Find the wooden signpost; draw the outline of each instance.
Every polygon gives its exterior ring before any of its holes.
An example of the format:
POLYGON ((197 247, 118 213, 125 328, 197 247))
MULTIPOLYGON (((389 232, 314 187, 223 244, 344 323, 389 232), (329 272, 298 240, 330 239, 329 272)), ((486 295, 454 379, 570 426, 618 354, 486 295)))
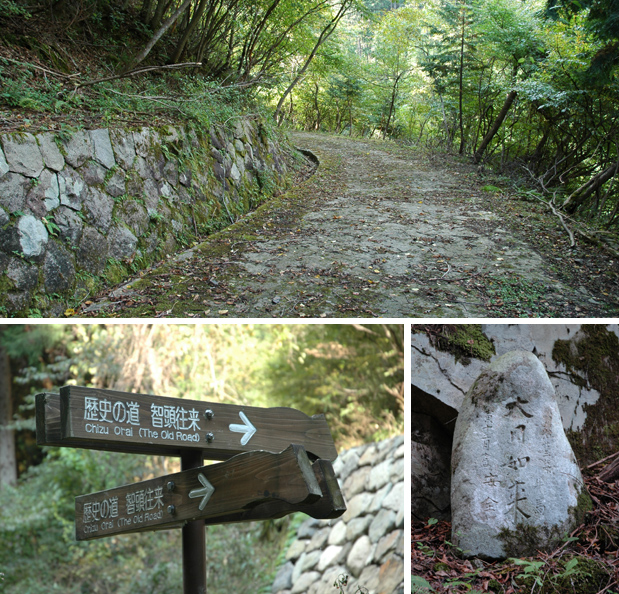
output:
POLYGON ((206 574, 205 525, 269 519, 300 511, 319 519, 335 518, 345 512, 346 506, 331 464, 337 453, 324 415, 309 416, 290 408, 257 408, 69 386, 60 389, 60 394, 45 393, 36 396, 37 444, 65 447, 78 447, 130 453, 181 456, 181 472, 76 498, 76 539, 85 540, 127 533, 182 527, 184 594, 206 594, 206 574), (203 458, 226 461, 203 467, 203 458))
POLYGON ((125 452, 176 456, 189 449, 199 450, 206 459, 224 460, 239 453, 260 450, 279 453, 293 443, 303 446, 311 457, 333 461, 338 456, 324 415, 308 416, 297 410, 283 407, 263 408, 177 399, 166 397, 69 386, 60 389, 60 395, 42 394, 37 396, 37 440, 40 445, 72 446, 125 452))
POLYGON ((211 524, 219 523, 219 517, 242 512, 259 503, 272 502, 276 507, 280 502, 295 510, 295 505, 312 504, 321 498, 322 492, 305 451, 301 446, 291 445, 284 452, 277 454, 259 451, 240 454, 225 462, 197 468, 76 498, 76 540, 84 540, 125 533, 164 528, 195 520, 204 520, 211 524))

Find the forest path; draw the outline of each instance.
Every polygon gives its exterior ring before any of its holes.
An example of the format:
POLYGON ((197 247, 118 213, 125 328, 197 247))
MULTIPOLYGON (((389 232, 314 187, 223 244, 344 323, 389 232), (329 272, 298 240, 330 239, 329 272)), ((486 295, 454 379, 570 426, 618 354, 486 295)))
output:
POLYGON ((313 151, 321 162, 316 174, 288 193, 273 200, 205 242, 95 300, 77 315, 104 317, 236 317, 240 318, 341 317, 609 317, 617 314, 617 266, 588 245, 569 251, 564 233, 539 203, 512 199, 480 189, 487 184, 467 162, 451 158, 427 155, 392 143, 310 133, 292 133, 295 146, 313 151))

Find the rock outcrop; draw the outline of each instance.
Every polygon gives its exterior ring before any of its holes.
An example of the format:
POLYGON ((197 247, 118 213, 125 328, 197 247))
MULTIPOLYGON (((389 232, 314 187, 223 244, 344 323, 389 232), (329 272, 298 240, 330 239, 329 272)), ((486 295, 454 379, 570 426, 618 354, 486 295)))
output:
POLYGON ((341 453, 333 466, 347 502, 347 511, 338 519, 329 521, 308 519, 299 526, 296 540, 291 544, 285 555, 285 562, 279 569, 272 588, 273 594, 321 594, 334 591, 334 583, 339 579, 348 576, 344 592, 357 592, 358 585, 370 594, 404 594, 404 457, 405 449, 403 435, 379 443, 367 444, 341 453))

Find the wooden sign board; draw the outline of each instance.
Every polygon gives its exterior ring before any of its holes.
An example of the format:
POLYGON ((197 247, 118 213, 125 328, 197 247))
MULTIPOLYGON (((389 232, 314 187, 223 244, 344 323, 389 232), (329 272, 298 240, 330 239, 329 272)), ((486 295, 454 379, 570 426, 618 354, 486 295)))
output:
POLYGON ((277 453, 294 444, 302 445, 313 459, 335 460, 337 452, 324 415, 307 416, 300 411, 286 407, 262 408, 170 398, 166 397, 69 386, 61 388, 58 401, 50 394, 37 395, 37 440, 39 444, 77 447, 159 455, 178 455, 186 449, 201 450, 205 459, 224 460, 239 453, 260 450, 277 453))
POLYGON ((204 520, 211 524, 218 523, 217 519, 235 514, 239 515, 252 507, 265 502, 283 506, 310 505, 322 497, 321 488, 305 450, 298 446, 289 446, 284 452, 277 454, 259 451, 240 454, 224 462, 181 472, 76 498, 76 540, 85 540, 119 534, 174 527, 193 520, 204 520))
POLYGON ((281 517, 296 512, 302 512, 316 519, 334 519, 342 515, 346 510, 346 504, 330 462, 325 460, 316 460, 312 465, 315 475, 322 492, 322 497, 313 503, 291 504, 279 501, 266 501, 241 512, 220 517, 215 521, 205 520, 206 525, 217 523, 217 524, 272 519, 281 517))

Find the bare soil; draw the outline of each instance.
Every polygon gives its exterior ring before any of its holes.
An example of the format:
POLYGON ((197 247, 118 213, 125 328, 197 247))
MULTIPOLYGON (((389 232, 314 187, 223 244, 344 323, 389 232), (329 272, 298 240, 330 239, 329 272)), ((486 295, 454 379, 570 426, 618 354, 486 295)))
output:
POLYGON ((523 200, 507 191, 486 191, 490 182, 465 160, 422 152, 393 143, 311 133, 291 133, 293 143, 313 152, 321 162, 316 174, 286 194, 276 198, 207 241, 84 304, 76 315, 104 317, 175 317, 300 318, 375 317, 402 318, 556 317, 567 318, 613 317, 619 313, 619 262, 599 247, 581 242, 572 250, 559 222, 540 202, 523 200))

